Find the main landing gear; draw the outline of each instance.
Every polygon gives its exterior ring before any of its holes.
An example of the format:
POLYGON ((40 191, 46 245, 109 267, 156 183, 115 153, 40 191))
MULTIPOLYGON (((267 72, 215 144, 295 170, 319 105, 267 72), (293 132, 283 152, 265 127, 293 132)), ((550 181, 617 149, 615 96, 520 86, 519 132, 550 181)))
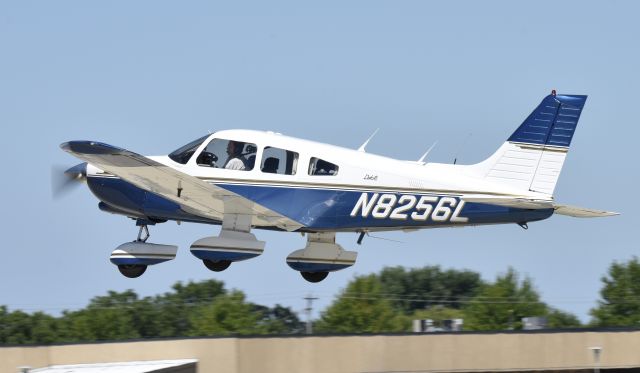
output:
POLYGON ((177 253, 177 246, 156 244, 146 242, 150 236, 148 228, 149 224, 156 224, 145 220, 137 220, 136 225, 140 227, 136 241, 128 242, 121 245, 113 251, 110 257, 110 261, 117 266, 121 274, 129 278, 136 278, 144 274, 148 266, 157 264, 174 259, 177 253))
POLYGON ((251 226, 251 215, 235 214, 224 214, 221 230, 219 236, 206 237, 198 240, 193 243, 190 248, 191 253, 197 258, 202 260, 205 266, 210 270, 216 272, 220 272, 225 270, 230 266, 232 262, 242 261, 256 257, 262 254, 265 246, 265 242, 257 240, 255 236, 250 232, 251 226))
POLYGON ((307 233, 307 243, 304 249, 298 250, 291 253, 287 258, 287 264, 293 269, 300 272, 302 277, 308 282, 315 283, 322 281, 327 277, 329 272, 337 271, 349 267, 355 263, 357 256, 357 252, 344 250, 340 245, 335 242, 335 232, 323 232, 321 233, 307 233))

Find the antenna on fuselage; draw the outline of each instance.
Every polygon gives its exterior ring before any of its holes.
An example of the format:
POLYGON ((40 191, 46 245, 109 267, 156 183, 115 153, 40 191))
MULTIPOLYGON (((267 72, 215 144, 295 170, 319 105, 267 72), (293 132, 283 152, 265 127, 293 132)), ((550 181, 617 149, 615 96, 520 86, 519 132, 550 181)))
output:
POLYGON ((431 146, 420 158, 417 162, 418 163, 426 164, 426 158, 433 148, 437 145, 438 141, 435 141, 431 146))
POLYGON ((462 151, 468 140, 472 135, 472 133, 469 133, 465 138, 458 149, 454 158, 453 164, 455 165, 457 162, 458 156, 461 151, 462 151))
POLYGON ((372 134, 358 149, 358 151, 362 152, 366 152, 366 150, 365 149, 368 144, 372 138, 376 135, 379 130, 379 128, 372 133, 372 134))

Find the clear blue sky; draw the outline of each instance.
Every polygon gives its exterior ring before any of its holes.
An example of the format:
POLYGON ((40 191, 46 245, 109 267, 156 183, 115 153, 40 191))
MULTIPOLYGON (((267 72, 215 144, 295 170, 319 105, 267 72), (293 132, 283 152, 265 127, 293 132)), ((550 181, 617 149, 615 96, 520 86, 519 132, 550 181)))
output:
POLYGON ((316 2, 18 1, 0 2, 0 123, 2 130, 3 175, 0 190, 4 205, 0 224, 3 242, 0 264, 0 303, 18 309, 54 311, 83 307, 92 296, 130 288, 145 296, 165 292, 174 282, 215 278, 247 293, 250 301, 267 304, 281 303, 301 311, 305 293, 314 292, 322 309, 357 274, 375 272, 386 266, 416 267, 430 265, 477 271, 488 281, 511 266, 532 278, 544 301, 587 320, 601 287, 600 278, 613 260, 626 260, 639 253, 637 237, 638 136, 640 7, 637 2, 538 1, 529 3, 509 1, 367 1, 316 2), (181 246, 176 261, 153 267, 139 280, 124 279, 107 258, 118 244, 135 238, 137 231, 132 221, 97 210, 97 201, 85 187, 57 201, 51 200, 49 178, 51 164, 72 165, 79 163, 58 148, 59 143, 74 139, 99 140, 149 155, 166 153, 210 130, 237 128, 270 130, 356 149, 376 127, 381 129, 367 151, 404 159, 416 159, 435 141, 440 141, 431 155, 431 161, 471 163, 484 159, 502 143, 550 90, 590 95, 555 193, 559 202, 622 212, 620 217, 587 220, 555 217, 522 230, 517 225, 382 234, 403 244, 369 238, 358 248, 355 235, 339 234, 338 242, 361 253, 355 267, 333 274, 321 284, 309 284, 284 264, 286 255, 305 244, 301 235, 258 231, 256 236, 268 242, 265 255, 218 274, 210 272, 186 250, 192 241, 218 232, 218 227, 169 223, 153 227, 151 241, 181 246))

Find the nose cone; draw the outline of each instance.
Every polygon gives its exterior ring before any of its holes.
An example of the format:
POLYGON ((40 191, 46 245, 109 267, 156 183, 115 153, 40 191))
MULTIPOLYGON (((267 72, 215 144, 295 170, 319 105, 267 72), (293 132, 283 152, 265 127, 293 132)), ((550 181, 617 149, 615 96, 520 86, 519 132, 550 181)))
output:
POLYGON ((85 162, 78 164, 68 169, 64 172, 65 175, 71 179, 77 180, 81 180, 86 178, 87 172, 87 164, 88 163, 85 162))

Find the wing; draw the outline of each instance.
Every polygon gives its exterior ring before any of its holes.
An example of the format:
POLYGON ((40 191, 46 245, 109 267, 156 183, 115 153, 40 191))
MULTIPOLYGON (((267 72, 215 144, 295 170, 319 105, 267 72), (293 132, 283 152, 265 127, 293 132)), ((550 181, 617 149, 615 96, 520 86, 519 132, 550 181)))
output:
POLYGON ((291 231, 295 230, 301 227, 299 223, 276 213, 238 195, 146 157, 139 154, 103 143, 88 141, 71 141, 61 145, 62 149, 75 156, 140 188, 158 195, 179 204, 185 212, 207 218, 222 221, 225 214, 239 214, 252 216, 252 226, 272 226, 291 231))

